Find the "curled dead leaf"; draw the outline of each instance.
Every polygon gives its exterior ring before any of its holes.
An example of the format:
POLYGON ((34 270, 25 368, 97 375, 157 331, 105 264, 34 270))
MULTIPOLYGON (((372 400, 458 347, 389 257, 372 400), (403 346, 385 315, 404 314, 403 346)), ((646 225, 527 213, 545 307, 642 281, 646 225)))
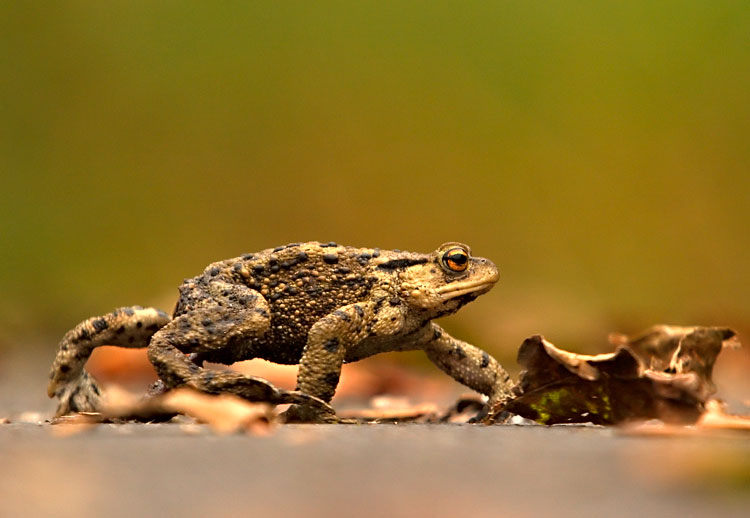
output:
POLYGON ((369 408, 352 409, 339 412, 339 417, 342 419, 365 423, 390 422, 410 422, 430 419, 437 415, 438 411, 437 406, 432 403, 411 404, 406 398, 398 397, 379 396, 372 399, 369 408))
POLYGON ((734 415, 726 413, 725 405, 717 400, 713 399, 706 402, 706 411, 700 418, 697 423, 698 427, 710 429, 734 430, 750 432, 750 416, 744 416, 734 415))
POLYGON ((242 431, 257 435, 268 434, 276 420, 276 416, 271 405, 266 403, 254 403, 230 394, 210 395, 186 388, 178 389, 147 398, 141 398, 116 386, 109 386, 106 391, 106 402, 101 413, 82 413, 57 417, 50 422, 56 425, 53 429, 53 434, 59 437, 67 436, 91 429, 94 425, 104 422, 115 422, 132 421, 143 422, 166 421, 178 415, 190 416, 200 422, 208 425, 215 433, 222 434, 236 433, 242 431))
POLYGON ((263 403, 252 403, 231 394, 209 395, 190 389, 178 389, 169 392, 160 397, 160 403, 165 410, 193 417, 199 421, 208 424, 217 434, 229 434, 241 431, 257 435, 269 433, 275 420, 275 415, 270 404, 263 403))
POLYGON ((487 420, 491 421, 504 410, 544 424, 575 423, 614 424, 637 420, 656 419, 672 423, 695 423, 704 412, 706 402, 715 389, 711 376, 716 359, 723 347, 736 344, 735 333, 727 328, 701 327, 655 326, 631 339, 622 335, 611 335, 609 340, 617 346, 616 352, 592 356, 578 354, 559 349, 538 334, 524 341, 519 350, 518 362, 524 369, 521 374, 517 397, 493 409, 487 420))

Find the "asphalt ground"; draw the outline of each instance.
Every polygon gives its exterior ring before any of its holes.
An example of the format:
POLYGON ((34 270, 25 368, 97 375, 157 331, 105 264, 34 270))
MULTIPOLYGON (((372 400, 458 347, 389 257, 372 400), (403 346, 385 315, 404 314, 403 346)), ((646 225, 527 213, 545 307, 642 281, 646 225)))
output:
POLYGON ((572 427, 387 424, 369 425, 289 425, 277 427, 267 436, 238 435, 216 436, 205 425, 163 424, 104 424, 62 437, 59 427, 44 423, 55 407, 43 395, 44 364, 21 361, 0 376, 0 417, 11 421, 0 425, 0 517, 177 516, 459 516, 747 516, 750 508, 750 440, 747 435, 669 436, 630 435, 614 428, 572 427))

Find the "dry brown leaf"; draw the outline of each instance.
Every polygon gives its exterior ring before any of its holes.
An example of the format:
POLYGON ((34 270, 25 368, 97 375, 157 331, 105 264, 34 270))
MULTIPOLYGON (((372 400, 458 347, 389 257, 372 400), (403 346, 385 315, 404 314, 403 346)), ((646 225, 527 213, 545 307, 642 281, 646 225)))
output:
POLYGON ((667 424, 657 420, 633 423, 623 428, 622 432, 628 435, 669 436, 697 436, 711 435, 730 436, 739 432, 750 432, 750 416, 745 416, 726 414, 725 405, 719 400, 713 399, 706 402, 705 406, 706 410, 699 418, 693 426, 678 426, 667 424))
POLYGON ((723 347, 736 344, 735 333, 727 328, 655 326, 631 339, 619 334, 610 336, 610 341, 618 346, 616 352, 592 356, 576 354, 559 349, 539 335, 526 339, 519 350, 518 361, 524 369, 521 374, 517 397, 493 409, 489 422, 503 410, 546 424, 592 422, 596 424, 615 424, 634 420, 657 419, 674 423, 695 423, 704 411, 704 404, 715 389, 711 376, 715 360, 723 347))
POLYGON ((148 359, 146 349, 130 349, 110 346, 96 347, 85 367, 98 381, 105 383, 131 384, 138 383, 147 383, 157 380, 157 374, 148 359))
POLYGON ((219 434, 229 434, 243 431, 254 434, 268 434, 276 417, 271 406, 265 403, 252 403, 231 394, 209 395, 190 389, 178 389, 169 392, 160 397, 160 403, 165 410, 190 416, 209 425, 213 431, 219 434))
POLYGON ((339 417, 343 419, 351 419, 364 422, 401 421, 413 421, 436 416, 438 412, 436 405, 432 403, 411 404, 406 397, 379 396, 371 400, 371 407, 369 408, 347 410, 339 412, 339 417))
POLYGON ((724 404, 717 400, 711 400, 706 403, 706 412, 701 416, 696 424, 699 427, 713 429, 750 431, 750 416, 743 416, 727 414, 726 409, 724 404))
POLYGON ((62 437, 72 435, 90 429, 95 425, 104 422, 136 421, 141 422, 166 421, 177 415, 186 415, 208 425, 216 434, 227 434, 242 431, 258 435, 269 433, 276 417, 270 404, 264 403, 253 403, 230 394, 210 395, 186 388, 173 390, 161 395, 143 399, 117 386, 109 386, 105 392, 104 405, 101 413, 82 413, 55 418, 51 423, 57 425, 52 429, 55 436, 62 437))
POLYGON ((70 415, 58 416, 51 420, 51 424, 57 425, 50 428, 50 432, 53 436, 61 438, 72 436, 91 430, 105 419, 101 413, 87 412, 70 415))
POLYGON ((483 398, 475 394, 469 394, 462 397, 447 409, 442 411, 433 403, 412 404, 406 397, 379 396, 372 399, 370 408, 356 409, 351 409, 339 412, 339 417, 345 422, 372 423, 386 422, 439 423, 466 424, 465 423, 475 422, 486 414, 487 406, 483 398))

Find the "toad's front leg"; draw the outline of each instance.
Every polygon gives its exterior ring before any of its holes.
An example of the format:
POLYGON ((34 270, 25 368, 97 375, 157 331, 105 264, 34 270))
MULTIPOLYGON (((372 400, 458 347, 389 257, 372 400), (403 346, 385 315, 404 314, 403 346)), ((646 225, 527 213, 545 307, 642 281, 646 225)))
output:
POLYGON ((489 396, 489 405, 506 401, 511 397, 514 384, 506 370, 490 355, 477 347, 452 337, 436 324, 432 323, 425 328, 422 342, 418 345, 424 350, 431 361, 457 381, 476 391, 489 396))
MULTIPOLYGON (((377 330, 372 324, 373 305, 369 303, 359 303, 341 307, 318 321, 311 327, 300 362, 297 385, 297 390, 330 403, 338 385, 341 369, 347 350, 354 346, 371 334, 377 334, 377 330)), ((286 421, 335 421, 335 416, 324 414, 314 408, 298 405, 294 405, 285 414, 286 421)))

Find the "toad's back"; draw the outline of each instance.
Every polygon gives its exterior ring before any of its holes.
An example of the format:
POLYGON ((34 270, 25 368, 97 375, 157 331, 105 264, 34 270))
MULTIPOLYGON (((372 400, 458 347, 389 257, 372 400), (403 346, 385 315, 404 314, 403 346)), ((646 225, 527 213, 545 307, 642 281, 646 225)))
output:
MULTIPOLYGON (((409 252, 382 252, 376 248, 360 248, 340 246, 335 243, 308 242, 290 244, 214 263, 208 266, 201 275, 185 281, 180 288, 180 297, 174 313, 174 318, 201 307, 201 302, 211 299, 209 285, 218 282, 243 285, 260 294, 268 304, 270 316, 270 326, 267 333, 234 345, 248 349, 246 356, 254 356, 252 349, 273 344, 277 350, 271 353, 271 361, 292 364, 298 362, 307 339, 307 334, 314 323, 339 307, 368 300, 378 280, 395 270, 388 264, 397 258, 408 262, 427 261, 409 252)), ((264 357, 270 353, 264 349, 264 357)))

